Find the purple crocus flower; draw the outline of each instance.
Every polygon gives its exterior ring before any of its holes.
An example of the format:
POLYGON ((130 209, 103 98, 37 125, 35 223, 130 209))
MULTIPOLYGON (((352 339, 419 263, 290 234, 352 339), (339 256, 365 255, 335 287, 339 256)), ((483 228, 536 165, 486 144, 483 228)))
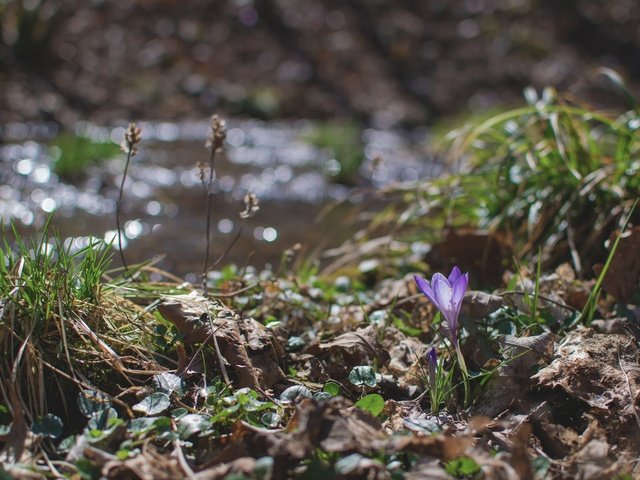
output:
POLYGON ((455 349, 458 350, 458 339, 457 335, 458 325, 458 318, 462 304, 463 299, 468 286, 468 273, 462 274, 459 268, 454 266, 448 278, 440 273, 435 273, 430 282, 416 275, 414 276, 416 284, 422 293, 440 310, 446 321, 449 335, 455 349))

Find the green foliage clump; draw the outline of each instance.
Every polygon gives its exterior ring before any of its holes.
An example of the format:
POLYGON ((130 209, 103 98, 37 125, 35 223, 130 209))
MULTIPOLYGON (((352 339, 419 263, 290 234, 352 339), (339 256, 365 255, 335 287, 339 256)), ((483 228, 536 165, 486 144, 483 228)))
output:
POLYGON ((49 238, 48 224, 39 236, 28 245, 15 230, 16 243, 13 249, 5 239, 4 245, 0 245, 0 295, 6 299, 17 316, 24 318, 27 323, 20 323, 25 328, 17 331, 21 336, 34 327, 34 333, 40 332, 46 322, 55 314, 61 315, 77 308, 79 302, 97 303, 99 299, 103 275, 108 267, 111 255, 110 248, 103 240, 98 239, 90 240, 87 245, 73 252, 70 243, 65 245, 56 233, 49 238))
MULTIPOLYGON (((27 418, 39 419, 35 425, 45 432, 60 430, 56 417, 48 417, 56 393, 72 386, 68 383, 79 376, 96 384, 110 384, 112 377, 104 383, 104 368, 122 368, 121 363, 113 364, 116 353, 99 334, 116 331, 116 315, 110 315, 105 323, 103 313, 111 304, 110 295, 106 295, 104 280, 111 259, 111 247, 100 239, 90 239, 76 250, 73 242, 65 242, 47 225, 31 242, 26 242, 14 228, 15 243, 10 247, 6 234, 0 249, 0 312, 0 382, 11 413, 18 408, 26 413, 27 418), (53 378, 59 390, 53 389, 50 383, 53 378)), ((120 332, 123 337, 131 333, 131 329, 120 332)))
POLYGON ((475 212, 481 225, 502 231, 522 244, 519 250, 526 254, 535 253, 535 245, 541 245, 546 256, 566 254, 571 244, 587 255, 620 216, 621 206, 630 204, 640 193, 640 160, 640 119, 639 112, 633 109, 613 118, 588 107, 575 105, 558 98, 553 90, 547 89, 541 98, 529 93, 530 105, 497 115, 470 131, 457 145, 458 151, 469 165, 469 172, 459 177, 461 186, 465 186, 466 196, 479 204, 475 212))
POLYGON ((517 259, 533 260, 540 249, 543 267, 548 268, 570 260, 579 275, 604 256, 603 244, 640 195, 640 111, 634 102, 631 109, 614 115, 558 96, 554 89, 547 88, 540 97, 532 90, 526 91, 528 105, 497 114, 482 122, 449 134, 449 163, 453 171, 446 176, 426 180, 420 184, 390 188, 387 193, 402 195, 401 200, 388 206, 378 214, 375 225, 402 225, 405 236, 419 232, 423 241, 440 241, 443 228, 473 227, 496 233, 511 248, 517 259))
POLYGON ((109 140, 103 142, 94 140, 83 136, 66 133, 62 133, 52 140, 51 145, 55 152, 53 156, 53 169, 56 174, 64 178, 71 179, 76 178, 84 173, 87 167, 98 162, 114 157, 120 152, 120 147, 109 140))
POLYGON ((363 144, 361 138, 361 129, 354 123, 324 123, 315 125, 313 130, 306 136, 305 140, 316 147, 329 152, 338 163, 337 165, 328 165, 328 173, 334 177, 336 181, 346 184, 353 184, 356 180, 358 170, 364 159, 363 152, 363 144))

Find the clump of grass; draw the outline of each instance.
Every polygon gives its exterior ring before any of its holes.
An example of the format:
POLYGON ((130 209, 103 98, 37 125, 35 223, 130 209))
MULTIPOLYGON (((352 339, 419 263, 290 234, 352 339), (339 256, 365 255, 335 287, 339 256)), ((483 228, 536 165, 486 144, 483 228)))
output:
POLYGON ((475 213, 481 226, 504 232, 516 242, 518 252, 527 257, 535 256, 537 245, 541 247, 543 259, 552 264, 569 255, 577 272, 583 272, 583 263, 588 263, 600 249, 604 239, 622 216, 624 207, 629 207, 640 193, 640 163, 637 159, 640 151, 640 123, 635 110, 612 116, 561 98, 551 89, 547 89, 540 98, 529 92, 530 105, 495 116, 458 138, 453 152, 468 162, 469 171, 461 181, 467 188, 467 197, 478 203, 475 213))
MULTIPOLYGON (((89 314, 98 305, 101 294, 101 276, 105 273, 109 258, 108 249, 97 241, 74 253, 63 245, 58 236, 47 239, 47 227, 39 238, 27 245, 15 231, 16 241, 13 250, 6 241, 0 249, 0 296, 3 302, 3 320, 0 326, 0 338, 2 362, 0 366, 1 385, 15 389, 25 401, 22 406, 28 417, 32 419, 45 414, 46 390, 43 373, 43 365, 56 356, 62 339, 64 349, 69 348, 65 342, 68 325, 67 320, 83 313, 89 314)), ((67 360, 71 369, 72 356, 67 349, 67 360)), ((11 405, 7 391, 3 390, 6 403, 11 405)))
POLYGON ((363 150, 363 144, 361 138, 361 129, 357 124, 345 122, 343 123, 321 123, 314 125, 314 128, 305 136, 305 140, 319 149, 325 150, 333 156, 333 160, 338 162, 334 165, 328 165, 328 173, 333 176, 336 181, 349 185, 355 183, 358 171, 364 159, 363 150))
POLYGON ((119 148, 116 144, 110 141, 101 142, 80 135, 76 135, 68 133, 64 133, 59 135, 51 141, 51 145, 56 151, 53 158, 53 169, 56 174, 63 178, 72 180, 77 178, 85 172, 88 166, 96 163, 102 160, 112 158, 118 154, 119 148))
POLYGON ((591 266, 604 256, 603 243, 622 220, 640 193, 640 123, 636 108, 616 114, 601 111, 561 96, 548 87, 539 98, 531 89, 526 94, 528 105, 495 115, 481 123, 453 132, 449 135, 449 159, 456 172, 440 178, 426 180, 421 183, 390 187, 384 193, 401 199, 389 203, 372 224, 376 228, 387 226, 394 229, 397 238, 440 241, 442 229, 464 227, 481 228, 499 235, 510 245, 518 260, 534 261, 539 249, 543 270, 569 260, 580 277, 587 274, 591 266))
POLYGON ((123 354, 132 355, 126 360, 148 365, 155 364, 152 358, 147 357, 142 348, 145 329, 141 322, 132 322, 134 307, 115 294, 112 285, 104 282, 111 260, 112 248, 102 240, 96 238, 77 250, 72 249, 73 242, 63 242, 48 225, 28 243, 14 230, 15 242, 11 247, 6 239, 0 249, 0 384, 1 400, 9 409, 14 419, 23 417, 30 423, 37 422, 54 412, 66 418, 75 408, 69 399, 80 389, 111 391, 117 387, 113 371, 117 372, 124 383, 130 382, 123 354))
POLYGON ((640 149, 640 123, 634 110, 612 117, 596 111, 587 106, 580 106, 558 97, 552 89, 547 89, 540 98, 529 93, 530 105, 495 116, 461 137, 455 153, 465 156, 470 166, 470 189, 468 196, 482 201, 477 214, 482 225, 503 231, 515 238, 526 239, 518 250, 527 255, 535 252, 535 246, 540 243, 547 258, 571 251, 576 269, 581 270, 580 252, 588 255, 621 214, 620 205, 632 203, 640 192, 638 153, 640 149))

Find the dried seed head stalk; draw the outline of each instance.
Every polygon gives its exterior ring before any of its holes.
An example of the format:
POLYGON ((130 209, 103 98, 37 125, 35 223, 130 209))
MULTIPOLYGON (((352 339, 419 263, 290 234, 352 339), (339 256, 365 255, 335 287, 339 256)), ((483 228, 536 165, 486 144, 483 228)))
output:
POLYGON ((217 115, 212 115, 210 125, 210 131, 205 146, 210 149, 210 153, 208 167, 208 178, 205 177, 205 169, 200 166, 200 176, 206 195, 207 203, 206 226, 206 247, 203 265, 202 284, 205 297, 208 296, 208 289, 207 278, 210 246, 211 242, 211 219, 213 192, 212 187, 214 175, 214 165, 216 153, 221 152, 223 148, 226 137, 226 123, 217 115))
POLYGON ((244 220, 252 217, 260 210, 259 202, 258 198, 252 193, 247 193, 244 198, 244 204, 245 208, 240 214, 240 218, 244 220))
POLYGON ((122 241, 123 232, 120 219, 122 202, 125 182, 127 175, 131 158, 137 154, 137 146, 141 141, 141 129, 134 123, 130 123, 125 132, 125 136, 122 148, 127 155, 125 166, 121 181, 118 199, 116 205, 116 223, 118 235, 118 243, 119 251, 125 274, 128 276, 128 266, 124 255, 122 241))
POLYGON ((208 148, 212 148, 212 152, 218 152, 223 148, 224 142, 226 138, 227 133, 226 128, 226 122, 217 115, 213 115, 211 118, 210 127, 210 132, 205 145, 208 148))
POLYGON ((122 148, 126 153, 130 152, 131 157, 132 156, 136 155, 138 151, 136 145, 141 142, 141 128, 134 123, 130 123, 127 128, 125 134, 125 140, 122 148))
POLYGON ((196 163, 196 167, 198 170, 198 177, 201 182, 201 183, 205 190, 206 192, 207 174, 209 166, 206 163, 202 162, 198 162, 196 163))

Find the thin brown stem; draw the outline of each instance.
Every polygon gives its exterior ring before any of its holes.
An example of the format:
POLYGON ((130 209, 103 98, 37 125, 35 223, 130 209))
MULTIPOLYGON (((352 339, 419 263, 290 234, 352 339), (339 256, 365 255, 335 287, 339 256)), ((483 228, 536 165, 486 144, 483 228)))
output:
POLYGON ((243 231, 245 224, 244 220, 243 220, 236 234, 232 240, 227 247, 224 253, 219 256, 214 263, 213 266, 214 267, 220 264, 226 257, 239 239, 243 231))
POLYGON ((119 195, 116 205, 116 222, 118 237, 118 242, 119 252, 124 271, 125 276, 128 276, 128 267, 123 250, 122 243, 122 237, 123 233, 120 222, 121 210, 121 206, 123 198, 124 186, 134 146, 130 143, 127 150, 127 157, 125 167, 120 186, 119 195))
POLYGON ((216 150, 215 146, 212 145, 209 161, 209 173, 208 182, 206 186, 207 202, 206 227, 206 246, 202 274, 202 287, 204 292, 204 296, 208 297, 208 289, 207 276, 209 265, 209 260, 211 240, 211 236, 210 232, 211 228, 211 219, 213 200, 213 193, 212 188, 214 169, 214 165, 216 150))

